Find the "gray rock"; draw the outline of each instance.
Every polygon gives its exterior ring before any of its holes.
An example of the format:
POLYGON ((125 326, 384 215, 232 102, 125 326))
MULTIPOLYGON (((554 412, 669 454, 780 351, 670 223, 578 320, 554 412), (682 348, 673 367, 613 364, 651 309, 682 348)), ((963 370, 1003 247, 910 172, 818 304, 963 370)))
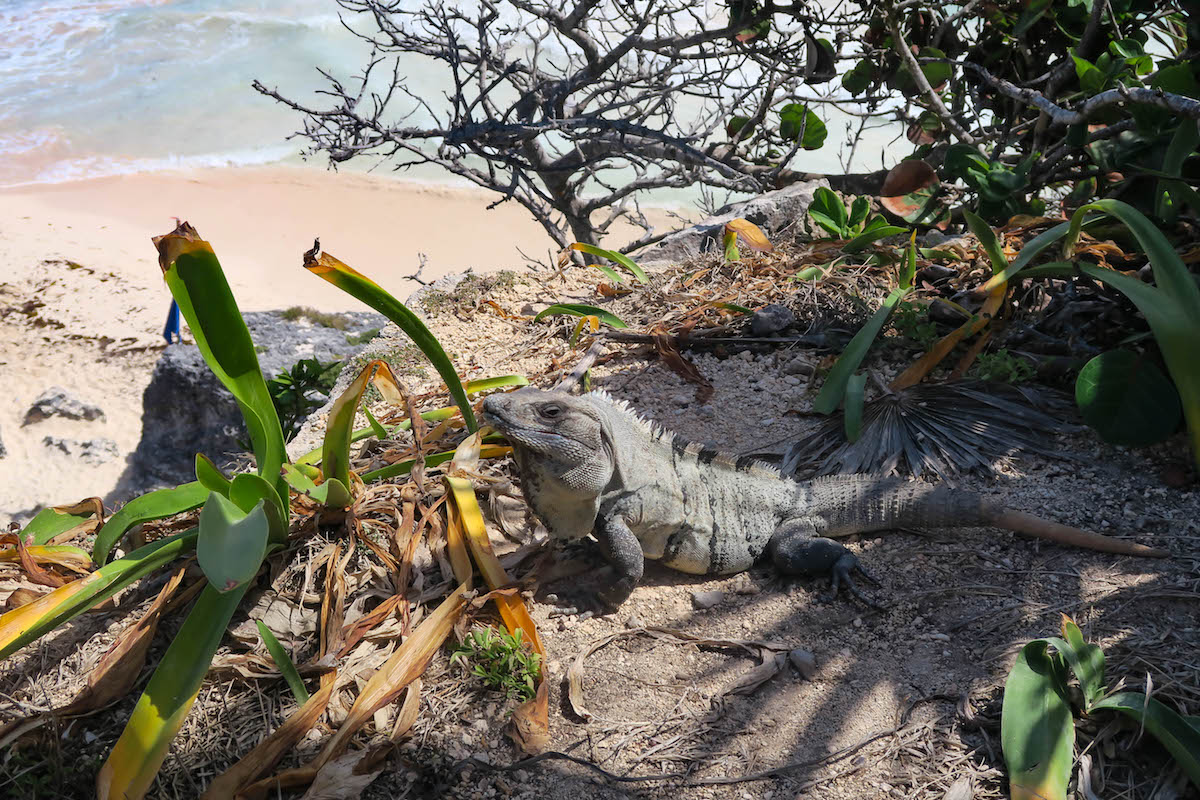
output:
POLYGON ((745 201, 730 204, 721 208, 711 217, 702 220, 695 225, 670 235, 654 245, 635 252, 633 257, 641 264, 659 261, 679 262, 703 252, 721 248, 724 223, 736 218, 744 218, 762 228, 769 238, 778 238, 781 234, 799 227, 806 214, 816 189, 823 186, 828 188, 828 181, 823 180, 798 182, 779 190, 768 192, 745 201))
POLYGON ((60 386, 52 386, 38 397, 26 413, 24 424, 32 424, 54 416, 60 416, 68 419, 92 421, 105 418, 103 410, 97 406, 85 403, 60 386))
POLYGON ((119 451, 115 442, 106 438, 100 438, 85 440, 78 440, 46 435, 43 440, 43 445, 71 457, 79 459, 88 465, 99 465, 119 457, 119 451))
POLYGON ((797 648, 789 652, 788 658, 791 663, 800 673, 803 678, 807 680, 811 680, 816 671, 815 656, 810 652, 801 648, 797 648))
POLYGON ((783 368, 784 375, 811 375, 814 371, 814 366, 802 356, 797 356, 787 363, 783 368))
MULTIPOLYGON (((232 456, 243 451, 237 440, 246 438, 241 414, 232 396, 212 373, 193 343, 170 344, 161 355, 143 397, 143 433, 115 499, 123 499, 159 485, 173 485, 194 480, 194 456, 200 451, 220 465, 228 464, 232 456)), ((346 357, 362 347, 349 341, 387 323, 380 314, 359 312, 336 314, 347 323, 343 329, 320 325, 303 318, 291 321, 284 319, 280 311, 244 313, 244 317, 256 347, 260 367, 268 380, 306 357, 326 361, 346 357)))
POLYGON ((761 337, 780 332, 795 322, 795 315, 788 307, 778 304, 769 304, 754 312, 750 321, 750 331, 752 336, 761 337))
POLYGON ((710 609, 720 604, 724 600, 725 596, 723 592, 719 591, 692 591, 692 598, 693 606, 698 609, 710 609))

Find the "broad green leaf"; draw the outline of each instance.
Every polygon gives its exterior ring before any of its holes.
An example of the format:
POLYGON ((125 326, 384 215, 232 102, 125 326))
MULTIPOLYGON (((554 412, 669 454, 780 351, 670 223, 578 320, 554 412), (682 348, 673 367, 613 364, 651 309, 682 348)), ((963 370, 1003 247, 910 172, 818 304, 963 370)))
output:
POLYGON ((836 410, 846 392, 846 388, 851 377, 860 365, 897 304, 910 292, 912 288, 897 288, 885 299, 882 305, 852 339, 829 373, 813 405, 814 412, 825 414, 831 414, 836 410))
POLYGON ((1200 789, 1200 728, 1197 723, 1183 717, 1159 701, 1136 692, 1120 692, 1097 702, 1092 708, 1092 712, 1104 709, 1118 711, 1131 717, 1158 739, 1182 768, 1196 788, 1200 789))
POLYGON ((1065 686, 1064 670, 1060 662, 1048 652, 1048 644, 1056 640, 1040 639, 1029 643, 1021 650, 1005 684, 1002 712, 1001 742, 1009 773, 1012 800, 1065 800, 1072 763, 1075 730, 1065 686))
POLYGON ((789 141, 800 139, 802 149, 809 150, 819 149, 823 145, 828 133, 826 125, 819 116, 805 106, 793 103, 784 105, 780 110, 780 120, 779 131, 782 138, 789 141))
POLYGON ((452 398, 458 406, 469 431, 477 431, 478 425, 460 379, 452 363, 439 342, 420 319, 412 311, 377 284, 328 253, 318 253, 315 248, 305 254, 305 268, 385 315, 400 328, 426 356, 444 381, 452 398))
POLYGON ((174 232, 154 239, 159 255, 159 263, 169 288, 196 341, 197 346, 209 367, 221 382, 233 395, 243 415, 253 448, 259 473, 273 482, 278 495, 278 507, 286 510, 288 502, 287 487, 279 476, 280 467, 287 459, 281 425, 258 362, 254 345, 220 265, 210 245, 187 223, 182 223, 174 232))
POLYGON ((846 209, 842 202, 833 191, 825 187, 818 187, 814 193, 813 199, 808 209, 810 215, 817 224, 835 238, 849 238, 847 228, 848 218, 846 209))
POLYGON ((20 536, 28 545, 45 545, 57 536, 87 523, 103 521, 103 506, 99 498, 92 498, 69 506, 58 506, 46 508, 37 513, 20 531, 20 536))
POLYGON ((1081 89, 1089 95, 1097 94, 1103 90, 1106 80, 1106 74, 1094 64, 1072 53, 1071 56, 1075 65, 1075 70, 1081 89))
MULTIPOLYGON (((630 272, 639 282, 644 284, 648 282, 648 277, 642 268, 627 256, 621 253, 574 241, 568 248, 610 260, 630 272)), ((621 283, 621 278, 610 270, 594 264, 617 282, 621 283)))
POLYGON ((308 701, 309 695, 292 659, 279 641, 261 620, 256 620, 256 626, 276 666, 282 674, 298 704, 302 706, 308 701))
POLYGON ((250 584, 245 583, 232 591, 220 593, 211 585, 205 587, 192 610, 167 650, 136 705, 128 722, 97 777, 98 800, 141 800, 149 789, 175 736, 193 704, 216 651, 231 619, 250 584))
POLYGON ((1085 699, 1085 708, 1089 708, 1105 694, 1105 658, 1102 651, 1097 645, 1086 643, 1078 626, 1067 615, 1062 615, 1061 626, 1062 638, 1066 647, 1059 650, 1068 663, 1079 682, 1085 699))
POLYGON ((274 493, 273 486, 257 474, 249 473, 235 475, 230 485, 228 499, 244 513, 249 513, 261 501, 265 504, 264 509, 268 519, 270 542, 280 546, 286 544, 288 532, 288 517, 282 515, 273 501, 274 493))
POLYGON ((0 659, 5 658, 20 648, 105 600, 122 589, 193 549, 198 533, 192 530, 146 545, 120 559, 104 565, 89 575, 58 588, 24 605, 0 615, 0 659))
POLYGON ((1156 286, 1152 287, 1131 276, 1092 266, 1081 266, 1082 272, 1121 291, 1134 303, 1147 319, 1180 396, 1196 462, 1200 465, 1200 360, 1196 359, 1196 343, 1200 341, 1200 290, 1187 267, 1163 234, 1142 214, 1126 204, 1115 200, 1101 200, 1080 208, 1072 219, 1068 238, 1073 245, 1084 214, 1095 209, 1119 218, 1134 234, 1152 266, 1156 286))
POLYGON ((270 528, 264 501, 260 500, 249 512, 243 511, 232 501, 216 493, 211 493, 201 512, 199 519, 199 536, 197 542, 197 561, 213 588, 223 593, 242 587, 256 575, 265 556, 270 532, 270 528))
POLYGON ((593 315, 614 328, 625 329, 629 326, 610 312, 587 304, 569 304, 565 303, 552 305, 538 313, 534 318, 535 322, 547 316, 562 314, 577 316, 586 316, 593 315))
POLYGON ((873 63, 868 59, 862 59, 850 70, 842 75, 842 85, 853 97, 864 93, 873 85, 875 72, 873 63))
POLYGON ((331 508, 345 508, 353 502, 353 498, 347 486, 336 478, 329 478, 324 480, 318 485, 312 477, 304 472, 299 465, 284 465, 285 479, 294 490, 310 497, 324 506, 331 508))
POLYGON ((201 453, 197 453, 195 461, 195 472, 198 482, 210 491, 227 496, 229 492, 230 480, 208 457, 201 453))
POLYGON ((969 228, 980 242, 992 265, 993 276, 1002 274, 1009 265, 1000 242, 990 225, 977 215, 969 210, 964 210, 964 216, 969 228))
POLYGON ((1181 416, 1179 395, 1172 383, 1147 356, 1114 349, 1091 359, 1079 373, 1075 386, 1076 403, 1085 422, 1099 433, 1104 440, 1113 444, 1134 447, 1144 446, 1164 440, 1177 430, 1181 416))
POLYGON ((852 203, 847 223, 847 227, 851 231, 859 230, 859 226, 863 225, 867 218, 870 207, 870 200, 865 196, 860 196, 855 198, 852 203))
POLYGON ((880 239, 905 233, 906 229, 898 226, 884 225, 867 230, 852 239, 842 248, 845 253, 857 253, 868 245, 880 239))
POLYGON ((198 481, 171 488, 160 489, 133 499, 114 514, 98 532, 93 547, 93 560, 98 565, 103 565, 107 562, 112 550, 124 535, 135 526, 145 522, 165 518, 201 507, 211 491, 198 481))
POLYGON ((1045 231, 1027 242, 1018 255, 1001 272, 996 273, 975 292, 979 294, 990 291, 1002 283, 1006 283, 1027 267, 1034 259, 1038 255, 1050 245, 1068 234, 1071 223, 1065 222, 1045 231))

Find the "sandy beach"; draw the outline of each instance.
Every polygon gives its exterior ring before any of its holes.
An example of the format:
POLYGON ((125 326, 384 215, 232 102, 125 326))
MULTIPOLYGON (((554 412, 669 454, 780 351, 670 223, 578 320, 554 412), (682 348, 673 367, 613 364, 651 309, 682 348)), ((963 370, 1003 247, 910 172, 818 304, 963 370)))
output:
POLYGON ((140 436, 141 397, 164 342, 160 333, 170 300, 149 237, 171 231, 177 217, 191 222, 214 246, 241 307, 247 311, 309 306, 326 311, 363 309, 359 303, 303 270, 300 257, 318 235, 324 248, 404 299, 418 285, 407 277, 416 272, 421 254, 426 256, 425 281, 463 270, 522 269, 524 254, 548 262, 554 244, 528 213, 512 202, 487 210, 496 197, 484 192, 307 168, 274 167, 135 174, 64 183, 0 189, 0 349, 0 442, 8 453, 0 459, 0 526, 38 507, 105 495, 114 486, 140 436), (38 395, 55 385, 104 410, 103 420, 79 421, 55 418, 24 425, 26 413, 38 395), (48 436, 80 442, 107 439, 114 443, 118 456, 95 465, 44 443, 48 436))

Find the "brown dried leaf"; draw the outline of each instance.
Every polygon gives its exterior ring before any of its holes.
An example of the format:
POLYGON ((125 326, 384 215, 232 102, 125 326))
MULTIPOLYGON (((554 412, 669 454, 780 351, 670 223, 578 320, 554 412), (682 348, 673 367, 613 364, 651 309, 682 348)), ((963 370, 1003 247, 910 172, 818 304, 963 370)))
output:
POLYGON ((652 333, 654 347, 665 364, 685 380, 697 385, 696 398, 699 403, 703 404, 714 394, 713 384, 705 378, 694 364, 683 356, 675 345, 673 339, 670 335, 660 332, 652 333))
POLYGON ((335 685, 335 681, 329 681, 300 708, 291 714, 278 729, 212 782, 201 800, 219 800, 236 796, 238 792, 274 766, 316 723, 327 706, 335 685))

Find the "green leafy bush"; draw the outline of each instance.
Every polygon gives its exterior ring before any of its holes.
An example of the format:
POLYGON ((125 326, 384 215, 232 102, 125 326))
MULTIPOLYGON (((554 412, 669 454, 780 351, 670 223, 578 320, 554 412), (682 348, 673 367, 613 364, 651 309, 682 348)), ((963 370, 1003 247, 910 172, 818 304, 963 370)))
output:
POLYGON ((306 358, 299 361, 289 369, 285 369, 267 383, 268 391, 280 419, 285 441, 291 441, 299 431, 304 421, 318 408, 325 403, 336 382, 343 361, 339 360, 324 362, 314 358, 306 358))
POLYGON ((473 675, 479 677, 488 688, 503 692, 507 698, 524 702, 533 697, 541 670, 541 657, 530 650, 519 629, 513 634, 488 627, 471 631, 451 656, 451 664, 463 663, 473 675))

